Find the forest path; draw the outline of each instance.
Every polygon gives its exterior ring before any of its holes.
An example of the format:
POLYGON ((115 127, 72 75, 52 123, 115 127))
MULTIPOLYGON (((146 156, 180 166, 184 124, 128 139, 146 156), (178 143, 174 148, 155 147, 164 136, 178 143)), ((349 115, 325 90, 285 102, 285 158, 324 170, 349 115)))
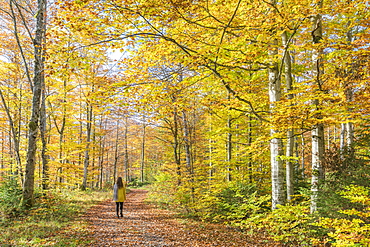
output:
POLYGON ((160 209, 144 202, 148 191, 137 189, 133 189, 128 194, 124 207, 123 218, 117 218, 115 211, 115 203, 110 200, 102 203, 93 207, 85 214, 84 218, 89 224, 88 232, 95 241, 92 246, 141 246, 148 247, 177 246, 181 247, 232 246, 279 246, 270 242, 265 238, 251 239, 251 237, 241 232, 223 225, 213 224, 208 224, 189 220, 185 221, 181 221, 174 212, 160 209))

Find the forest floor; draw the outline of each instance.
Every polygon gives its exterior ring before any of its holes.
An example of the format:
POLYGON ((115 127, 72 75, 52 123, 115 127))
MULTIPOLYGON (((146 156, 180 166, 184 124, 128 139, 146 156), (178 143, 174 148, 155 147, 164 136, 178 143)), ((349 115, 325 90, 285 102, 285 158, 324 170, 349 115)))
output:
POLYGON ((87 235, 92 237, 93 241, 89 246, 133 246, 158 247, 171 246, 192 247, 223 246, 227 247, 232 246, 280 246, 265 236, 248 235, 237 229, 220 224, 212 224, 179 217, 176 213, 166 210, 160 209, 154 205, 145 202, 147 191, 139 189, 132 189, 128 195, 124 207, 123 217, 117 218, 115 211, 115 203, 110 200, 92 207, 83 217, 88 223, 88 228, 87 235))

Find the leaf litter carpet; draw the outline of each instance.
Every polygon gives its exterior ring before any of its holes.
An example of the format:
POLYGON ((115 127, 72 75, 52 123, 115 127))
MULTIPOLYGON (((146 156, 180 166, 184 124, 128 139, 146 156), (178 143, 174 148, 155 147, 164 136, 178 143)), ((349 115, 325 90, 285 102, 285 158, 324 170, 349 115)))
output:
POLYGON ((196 247, 221 246, 227 247, 232 246, 280 246, 263 236, 253 236, 247 235, 240 231, 223 225, 215 224, 211 224, 189 220, 182 220, 171 211, 159 209, 153 205, 144 202, 146 197, 147 191, 138 189, 134 189, 128 194, 124 207, 123 217, 117 218, 115 211, 115 203, 110 200, 102 203, 93 207, 85 214, 84 218, 89 224, 88 235, 92 236, 93 242, 90 246, 134 246, 157 247, 167 246, 196 247))

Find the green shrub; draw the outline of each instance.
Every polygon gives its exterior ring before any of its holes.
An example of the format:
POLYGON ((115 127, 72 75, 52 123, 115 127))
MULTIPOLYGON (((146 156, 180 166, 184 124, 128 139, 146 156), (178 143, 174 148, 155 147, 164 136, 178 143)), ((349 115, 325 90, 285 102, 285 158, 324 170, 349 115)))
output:
POLYGON ((131 187, 136 187, 134 188, 142 187, 146 185, 149 185, 150 183, 145 181, 143 182, 139 181, 138 178, 133 178, 132 180, 128 182, 128 186, 131 187))
POLYGON ((318 223, 313 224, 329 230, 328 236, 332 239, 333 246, 370 246, 370 198, 369 189, 362 186, 351 185, 346 187, 346 190, 339 193, 343 197, 350 200, 356 207, 350 209, 338 211, 345 216, 341 218, 334 218, 322 217, 318 223))
POLYGON ((167 206, 173 204, 174 202, 175 185, 173 184, 171 175, 167 173, 159 173, 155 178, 155 182, 151 183, 151 188, 148 196, 148 200, 161 206, 167 206))
POLYGON ((284 206, 282 205, 278 208, 269 213, 265 217, 261 217, 261 220, 256 224, 259 224, 259 228, 261 228, 268 232, 273 239, 289 246, 294 246, 311 245, 313 237, 319 233, 317 228, 313 227, 311 224, 314 219, 310 213, 310 208, 308 204, 303 203, 299 205, 288 205, 284 206))
POLYGON ((197 199, 194 207, 198 214, 201 218, 217 222, 224 222, 231 225, 244 228, 248 218, 254 217, 269 210, 270 206, 270 195, 261 195, 257 190, 255 186, 250 184, 237 182, 232 183, 229 183, 224 187, 217 188, 204 192, 198 200, 197 199))
POLYGON ((264 213, 270 209, 270 195, 260 195, 256 189, 254 185, 239 183, 235 183, 228 187, 223 190, 218 196, 220 199, 218 205, 220 215, 219 217, 229 222, 234 225, 238 225, 242 226, 245 219, 249 218, 258 214, 264 213))
POLYGON ((1 215, 5 216, 6 217, 13 217, 18 215, 23 211, 22 208, 21 204, 22 194, 22 189, 20 185, 18 183, 16 178, 10 177, 6 177, 8 178, 5 178, 0 186, 0 209, 1 215))
POLYGON ((63 218, 67 219, 65 214, 62 214, 63 210, 67 210, 68 205, 64 201, 62 197, 59 192, 53 191, 35 191, 35 202, 32 208, 28 211, 29 216, 35 219, 39 220, 44 219, 48 219, 63 218))

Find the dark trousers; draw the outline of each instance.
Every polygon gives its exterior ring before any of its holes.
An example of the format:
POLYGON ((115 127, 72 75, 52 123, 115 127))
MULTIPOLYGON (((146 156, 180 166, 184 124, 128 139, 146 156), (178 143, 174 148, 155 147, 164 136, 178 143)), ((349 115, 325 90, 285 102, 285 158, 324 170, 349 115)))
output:
POLYGON ((123 202, 116 202, 116 212, 118 217, 120 211, 121 215, 122 215, 123 207, 123 202))

